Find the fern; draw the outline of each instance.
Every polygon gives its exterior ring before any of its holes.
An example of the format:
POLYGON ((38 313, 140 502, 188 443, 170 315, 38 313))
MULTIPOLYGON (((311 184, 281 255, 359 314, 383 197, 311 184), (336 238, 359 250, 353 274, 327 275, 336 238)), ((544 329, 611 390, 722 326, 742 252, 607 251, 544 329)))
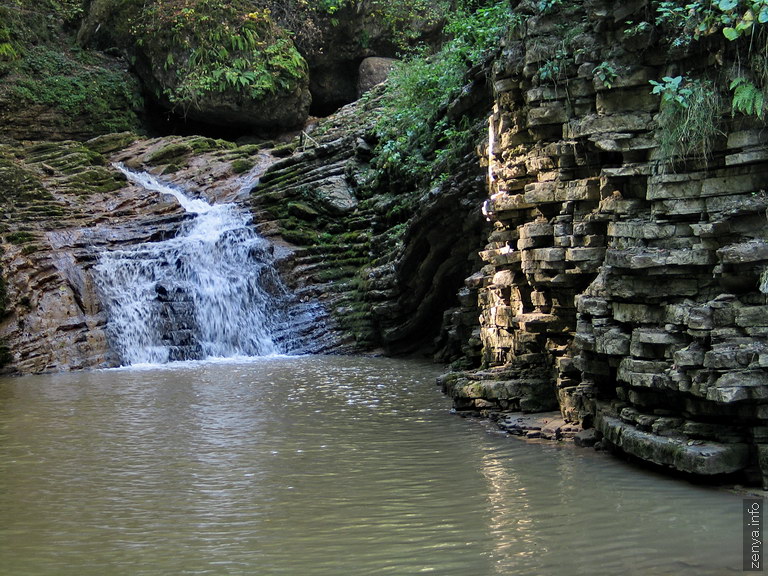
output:
POLYGON ((732 107, 732 114, 739 112, 746 115, 753 115, 762 120, 765 116, 766 111, 765 102, 765 97, 762 91, 758 88, 748 79, 744 77, 738 77, 731 82, 729 88, 733 90, 732 107))
POLYGON ((19 55, 15 48, 11 44, 7 42, 0 42, 0 61, 12 61, 18 59, 19 55))

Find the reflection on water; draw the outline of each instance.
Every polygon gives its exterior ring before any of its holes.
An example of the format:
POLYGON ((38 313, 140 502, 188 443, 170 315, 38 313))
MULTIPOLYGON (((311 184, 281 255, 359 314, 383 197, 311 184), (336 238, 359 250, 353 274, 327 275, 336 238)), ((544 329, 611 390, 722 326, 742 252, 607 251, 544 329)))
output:
POLYGON ((392 360, 328 357, 264 358, 237 364, 200 363, 141 370, 117 370, 0 380, 0 573, 11 575, 155 575, 178 574, 340 575, 393 574, 488 575, 571 574, 596 575, 726 574, 741 571, 740 497, 639 471, 605 455, 556 444, 531 444, 503 438, 449 414, 447 403, 433 384, 436 366, 392 360))

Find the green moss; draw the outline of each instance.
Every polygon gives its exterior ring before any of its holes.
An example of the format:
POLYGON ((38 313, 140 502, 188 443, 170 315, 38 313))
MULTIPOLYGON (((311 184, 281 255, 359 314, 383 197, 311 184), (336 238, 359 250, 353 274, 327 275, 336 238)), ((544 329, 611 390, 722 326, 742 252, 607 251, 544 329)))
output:
POLYGON ((338 263, 334 263, 333 267, 324 270, 315 274, 314 277, 318 282, 328 282, 350 277, 356 275, 359 270, 360 266, 339 266, 338 263))
POLYGON ((8 89, 15 104, 21 106, 44 106, 57 110, 65 119, 83 121, 95 132, 119 132, 138 129, 140 123, 136 112, 143 106, 137 81, 123 70, 112 67, 112 63, 104 59, 95 60, 91 54, 75 50, 64 50, 53 46, 39 45, 30 47, 16 65, 15 71, 17 76, 8 89))
POLYGON ((166 175, 173 174, 179 171, 182 167, 178 164, 172 163, 174 164, 168 164, 163 170, 161 174, 166 175))
POLYGON ((0 155, 0 203, 4 204, 54 199, 43 186, 37 174, 25 168, 19 162, 0 155))
POLYGON ((296 150, 298 146, 298 142, 293 142, 277 146, 271 149, 271 154, 276 157, 282 158, 287 157, 293 154, 296 150))
POLYGON ((320 216, 319 212, 307 204, 302 202, 290 202, 288 205, 287 210, 290 215, 301 220, 315 220, 320 216))
POLYGON ((286 241, 299 246, 310 246, 318 244, 317 232, 303 229, 281 229, 280 235, 286 241))
POLYGON ((99 154, 109 154, 125 148, 137 140, 138 136, 131 132, 119 132, 98 136, 86 142, 85 145, 90 149, 99 154))
POLYGON ((103 193, 111 192, 120 189, 125 185, 125 181, 121 176, 104 167, 92 167, 74 175, 67 179, 62 185, 62 191, 73 191, 80 194, 103 193))
POLYGON ((5 235, 5 241, 12 244, 19 245, 23 245, 35 240, 35 235, 29 232, 25 231, 17 231, 5 235))
MULTIPOLYGON (((227 141, 203 137, 198 137, 187 140, 187 144, 191 147, 194 152, 200 153, 224 147, 223 144, 227 141)), ((230 143, 226 143, 228 144, 227 148, 234 146, 230 143)))
POLYGON ((182 157, 190 154, 193 152, 193 148, 186 142, 182 142, 178 143, 172 143, 166 146, 165 146, 151 154, 145 160, 147 164, 156 165, 168 163, 173 160, 177 160, 182 157))
POLYGON ((84 169, 94 166, 106 166, 106 160, 102 155, 81 143, 71 142, 49 142, 36 144, 26 149, 24 155, 27 162, 32 164, 39 163, 56 169, 66 175, 77 175, 84 169))
POLYGON ((255 164, 253 160, 245 158, 239 158, 232 161, 232 171, 237 174, 239 174, 247 172, 253 168, 255 164))
POLYGON ((265 147, 265 144, 246 144, 244 145, 238 146, 235 150, 238 156, 247 157, 257 154, 259 151, 265 147))

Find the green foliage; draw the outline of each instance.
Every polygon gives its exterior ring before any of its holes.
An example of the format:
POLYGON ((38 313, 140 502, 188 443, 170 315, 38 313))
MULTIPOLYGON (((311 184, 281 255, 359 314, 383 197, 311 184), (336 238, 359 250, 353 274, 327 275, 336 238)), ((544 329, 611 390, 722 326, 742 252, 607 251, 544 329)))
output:
POLYGON ((662 105, 669 104, 675 104, 686 109, 689 105, 688 99, 691 94, 691 89, 683 87, 683 76, 667 77, 662 78, 662 82, 652 81, 648 81, 653 87, 652 94, 661 96, 662 100, 662 105))
POLYGON ((756 116, 761 120, 765 118, 766 107, 765 106, 765 97, 762 91, 755 86, 750 80, 744 77, 738 77, 730 83, 729 88, 733 91, 732 106, 732 113, 738 112, 743 114, 756 116))
POLYGON ((711 154, 715 139, 721 132, 719 125, 722 109, 722 100, 713 82, 700 79, 690 79, 683 76, 663 77, 662 82, 651 81, 653 88, 652 93, 662 96, 658 119, 659 157, 666 162, 684 161, 687 157, 705 161, 711 154))
POLYGON ((499 40, 511 25, 519 24, 522 20, 512 13, 507 2, 501 1, 480 8, 472 12, 461 10, 450 16, 446 29, 451 38, 438 53, 431 55, 424 53, 414 55, 398 64, 390 75, 384 100, 384 107, 376 127, 380 142, 377 150, 376 167, 384 171, 395 171, 416 182, 422 182, 445 171, 471 141, 472 135, 467 119, 449 119, 445 112, 451 101, 461 93, 468 68, 481 62, 497 49, 499 40))
POLYGON ((612 88, 613 84, 616 80, 618 76, 618 73, 615 67, 609 62, 602 62, 594 68, 592 72, 595 78, 601 82, 604 87, 608 89, 612 88))
POLYGON ((540 13, 545 14, 552 12, 557 8, 564 4, 564 0, 537 0, 536 6, 540 12, 540 13))
POLYGON ((768 0, 714 0, 699 2, 683 2, 679 0, 659 2, 656 11, 657 15, 656 22, 677 35, 673 45, 684 45, 695 39, 721 31, 726 38, 732 41, 753 32, 755 25, 768 23, 768 0))
POLYGON ((560 46, 552 57, 546 60, 539 68, 538 75, 540 82, 549 82, 556 85, 560 82, 565 74, 570 56, 569 52, 565 46, 560 46))
POLYGON ((0 26, 0 62, 10 62, 18 59, 20 55, 19 48, 14 44, 11 31, 3 22, 0 26))
POLYGON ((81 0, 48 0, 48 4, 50 5, 50 9, 62 19, 66 25, 74 26, 78 24, 83 15, 84 9, 84 2, 81 0))
POLYGON ((306 63, 296 49, 287 33, 275 24, 268 9, 249 11, 243 2, 224 3, 217 0, 160 0, 143 8, 132 30, 139 44, 145 47, 150 54, 165 54, 163 65, 170 79, 165 94, 171 103, 184 107, 193 106, 206 94, 232 91, 256 99, 283 91, 291 92, 306 75, 306 63))
POLYGON ((623 34, 625 38, 633 38, 647 33, 652 30, 652 26, 649 22, 643 21, 636 23, 633 21, 626 21, 627 28, 624 29, 623 34))
POLYGON ((32 105, 44 105, 60 111, 69 119, 87 117, 99 131, 116 132, 135 129, 138 123, 134 110, 140 108, 141 104, 137 83, 123 72, 98 65, 84 52, 67 53, 41 45, 30 48, 17 64, 20 77, 11 89, 17 101, 32 105))

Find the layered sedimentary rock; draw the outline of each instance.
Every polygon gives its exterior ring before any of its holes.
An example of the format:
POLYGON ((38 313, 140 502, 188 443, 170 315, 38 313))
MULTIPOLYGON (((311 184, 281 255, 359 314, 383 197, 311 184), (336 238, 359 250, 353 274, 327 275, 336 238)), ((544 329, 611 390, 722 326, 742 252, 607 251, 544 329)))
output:
MULTIPOLYGON (((270 155, 270 144, 236 146, 232 143, 200 137, 180 137, 141 139, 127 133, 97 138, 86 142, 28 143, 5 147, 0 169, 0 200, 3 204, 4 219, 0 226, 1 266, 6 283, 3 298, 6 311, 0 322, 0 341, 8 348, 3 361, 9 371, 24 373, 65 370, 114 365, 118 360, 107 339, 105 308, 92 269, 102 251, 174 237, 188 216, 174 198, 129 183, 111 163, 121 162, 137 170, 149 170, 165 182, 181 186, 190 194, 215 202, 247 202, 250 179, 278 158, 270 155)), ((317 334, 324 326, 324 315, 320 311, 307 326, 305 319, 290 326, 286 334, 276 334, 276 338, 300 338, 313 344, 306 349, 319 352, 333 347, 340 338, 335 332, 317 334)), ((184 303, 185 295, 170 294, 158 284, 158 301, 168 301, 173 309, 184 303)))
MULTIPOLYGON (((484 372, 452 374, 443 380, 444 388, 456 398, 457 408, 543 410, 558 405, 565 419, 598 429, 607 441, 644 460, 688 472, 707 475, 741 471, 754 476, 766 459, 768 400, 768 312, 768 193, 768 137, 763 123, 723 118, 722 133, 708 159, 676 163, 659 155, 658 98, 651 94, 649 81, 672 73, 678 63, 661 61, 648 42, 620 42, 631 15, 622 7, 594 2, 568 15, 582 27, 572 40, 573 60, 564 60, 556 78, 545 81, 544 68, 557 57, 557 16, 531 17, 525 29, 508 41, 494 71, 495 106, 490 121, 487 157, 490 194, 483 210, 495 226, 481 255, 486 265, 467 281, 467 289, 479 291, 484 372), (597 72, 604 61, 619 73, 608 83, 597 72)), ((697 56, 700 67, 708 65, 706 47, 697 56)))
POLYGON ((483 176, 474 154, 469 154, 449 180, 440 187, 427 191, 411 188, 378 188, 371 181, 374 171, 370 163, 375 140, 373 133, 377 103, 374 99, 346 107, 285 147, 290 155, 269 167, 251 192, 255 219, 262 234, 278 242, 288 241, 292 253, 283 266, 286 279, 302 298, 316 298, 326 304, 346 338, 350 350, 377 350, 395 354, 434 348, 443 359, 456 359, 466 338, 467 324, 476 323, 477 313, 462 314, 455 291, 472 268, 477 248, 482 242, 484 222, 476 208, 484 195, 483 176))

